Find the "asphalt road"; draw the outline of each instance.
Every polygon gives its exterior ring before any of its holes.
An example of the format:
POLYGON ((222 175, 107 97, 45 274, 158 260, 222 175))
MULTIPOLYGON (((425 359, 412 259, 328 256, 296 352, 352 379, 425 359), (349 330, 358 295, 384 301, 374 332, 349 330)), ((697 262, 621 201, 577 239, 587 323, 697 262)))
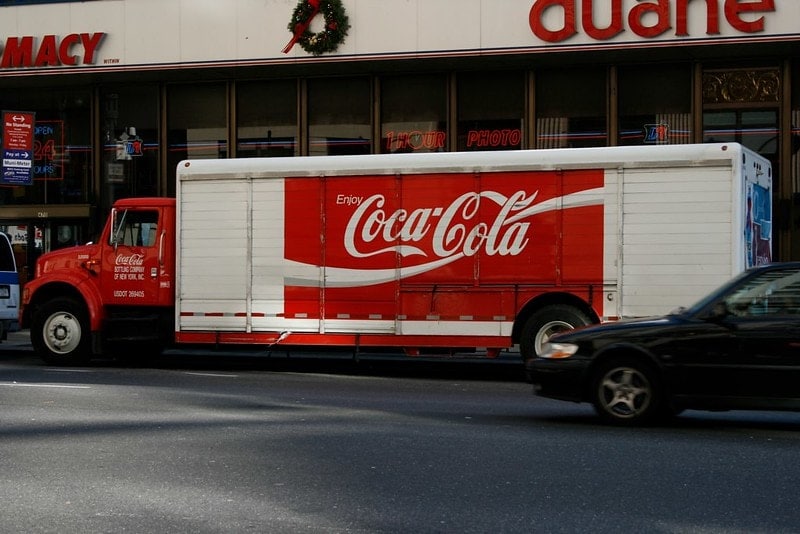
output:
POLYGON ((50 368, 38 362, 24 345, 0 349, 0 532, 289 532, 359 533, 432 532, 642 532, 675 533, 797 532, 800 524, 798 450, 800 414, 688 412, 671 425, 645 429, 620 429, 600 425, 586 406, 534 398, 513 364, 407 361, 385 358, 355 362, 332 356, 275 359, 175 353, 154 367, 131 367, 107 361, 80 368, 50 368))

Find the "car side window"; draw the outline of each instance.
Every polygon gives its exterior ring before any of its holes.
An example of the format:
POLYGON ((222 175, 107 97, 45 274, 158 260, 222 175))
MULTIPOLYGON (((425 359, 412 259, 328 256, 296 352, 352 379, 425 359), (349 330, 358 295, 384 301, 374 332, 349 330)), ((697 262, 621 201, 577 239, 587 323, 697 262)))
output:
POLYGON ((800 314, 800 269, 784 269, 786 270, 767 271, 741 285, 725 298, 726 307, 731 314, 738 317, 754 317, 770 315, 793 315, 800 314))

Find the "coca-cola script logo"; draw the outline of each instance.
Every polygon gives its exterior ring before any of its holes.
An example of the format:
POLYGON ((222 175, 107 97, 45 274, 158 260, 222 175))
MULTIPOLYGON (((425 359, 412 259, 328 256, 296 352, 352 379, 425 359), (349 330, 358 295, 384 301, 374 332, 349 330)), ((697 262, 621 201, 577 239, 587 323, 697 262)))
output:
MULTIPOLYGON (((370 195, 339 195, 335 203, 353 209, 344 222, 342 236, 343 256, 357 262, 361 267, 355 268, 328 261, 325 266, 324 282, 326 287, 356 287, 395 281, 435 270, 461 259, 479 255, 496 258, 519 256, 534 246, 536 233, 531 219, 536 215, 551 211, 603 204, 603 187, 596 187, 538 201, 541 191, 512 190, 504 193, 496 190, 466 191, 444 205, 417 205, 413 207, 394 204, 386 193, 374 192, 370 195), (392 257, 416 258, 416 260, 397 263, 392 257), (387 259, 369 267, 363 262, 372 263, 383 257, 387 259)), ((316 287, 320 285, 319 265, 289 261, 293 274, 286 279, 287 285, 316 287)))
POLYGON ((139 266, 143 265, 144 261, 144 254, 132 254, 128 255, 122 254, 118 254, 115 259, 115 265, 139 266))
POLYGON ((397 253, 405 257, 415 255, 428 256, 423 249, 413 244, 427 239, 431 241, 430 250, 439 258, 458 256, 474 256, 481 248, 489 256, 519 255, 529 242, 528 234, 530 223, 520 221, 527 216, 525 211, 536 198, 538 191, 528 196, 524 191, 519 191, 508 197, 492 190, 478 193, 468 192, 455 199, 449 206, 420 208, 410 211, 401 208, 389 213, 383 209, 386 202, 385 195, 377 194, 365 199, 353 214, 344 237, 345 250, 353 257, 362 258, 387 253, 397 253), (482 197, 500 205, 499 212, 492 222, 477 220, 482 197), (357 241, 367 244, 377 242, 389 245, 369 252, 359 250, 357 241))

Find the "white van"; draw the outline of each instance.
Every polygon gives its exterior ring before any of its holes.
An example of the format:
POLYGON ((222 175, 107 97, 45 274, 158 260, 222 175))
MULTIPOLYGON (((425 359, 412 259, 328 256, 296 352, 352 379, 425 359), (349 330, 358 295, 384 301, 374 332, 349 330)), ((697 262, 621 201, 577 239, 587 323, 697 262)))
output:
POLYGON ((19 278, 14 255, 10 240, 5 233, 0 232, 0 340, 5 340, 10 329, 15 328, 18 323, 19 301, 19 278))

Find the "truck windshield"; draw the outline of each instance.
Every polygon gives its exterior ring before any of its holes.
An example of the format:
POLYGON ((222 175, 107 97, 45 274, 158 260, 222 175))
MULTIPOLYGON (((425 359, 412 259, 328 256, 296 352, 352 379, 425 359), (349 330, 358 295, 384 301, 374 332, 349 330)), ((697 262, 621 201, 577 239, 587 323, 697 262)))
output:
POLYGON ((136 211, 126 210, 120 213, 115 213, 114 218, 114 228, 110 240, 110 244, 117 246, 121 245, 126 246, 140 246, 149 247, 155 244, 157 232, 158 214, 156 211, 136 211))

